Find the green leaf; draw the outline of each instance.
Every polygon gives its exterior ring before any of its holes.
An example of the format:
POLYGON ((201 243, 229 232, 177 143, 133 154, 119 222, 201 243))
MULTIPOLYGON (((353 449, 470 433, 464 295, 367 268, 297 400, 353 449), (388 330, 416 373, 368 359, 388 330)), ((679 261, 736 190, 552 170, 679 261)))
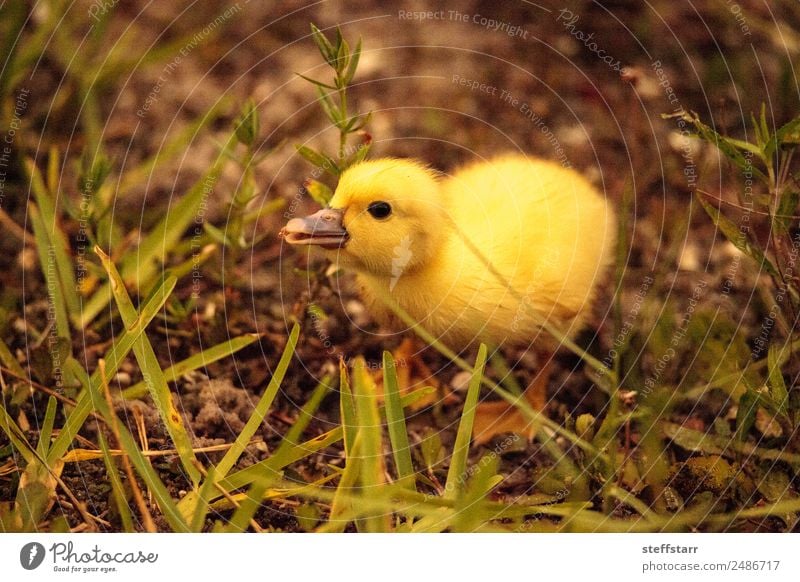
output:
POLYGON ((281 455, 273 455, 267 459, 233 473, 219 482, 220 487, 228 491, 246 486, 267 474, 274 474, 291 464, 308 457, 326 448, 342 439, 343 432, 341 426, 311 439, 299 445, 289 448, 281 455))
POLYGON ((20 455, 26 464, 31 464, 37 459, 34 451, 27 439, 24 432, 16 423, 6 409, 1 399, 0 402, 0 428, 5 432, 14 448, 20 455))
POLYGON ((346 83, 344 83, 343 74, 347 66, 350 52, 348 44, 341 34, 341 30, 337 28, 337 46, 336 61, 334 67, 337 73, 337 84, 340 88, 346 86, 346 83))
POLYGON ((215 486, 216 480, 214 467, 210 467, 197 495, 198 501, 195 507, 190 524, 190 531, 197 533, 201 532, 204 524, 210 501, 215 491, 215 486))
POLYGON ((441 462, 444 456, 441 438, 438 430, 428 425, 423 432, 419 445, 419 451, 423 462, 428 471, 433 471, 436 466, 441 462))
POLYGON ((467 483, 463 496, 456 503, 453 509, 452 531, 470 533, 479 530, 482 525, 486 523, 493 513, 487 506, 486 499, 493 489, 503 481, 503 477, 497 474, 499 459, 498 455, 490 454, 482 457, 475 466, 472 475, 467 483))
POLYGON ((336 90, 335 86, 316 80, 300 73, 294 73, 298 76, 310 83, 318 87, 319 87, 331 90, 336 90))
POLYGON ((741 152, 745 151, 756 156, 766 162, 763 151, 755 145, 748 142, 722 136, 711 127, 703 123, 695 112, 682 111, 672 114, 662 114, 663 119, 679 119, 692 125, 698 133, 699 137, 714 145, 739 168, 746 171, 751 171, 762 180, 767 181, 766 177, 762 171, 754 166, 741 152))
POLYGON ((345 126, 345 121, 340 110, 335 104, 330 96, 331 95, 318 85, 315 89, 317 93, 319 101, 322 107, 324 112, 330 121, 337 127, 341 129, 345 126))
POLYGON ((333 388, 333 375, 327 374, 320 381, 308 400, 300 410, 297 417, 287 432, 283 437, 281 443, 275 451, 274 455, 280 455, 286 452, 293 447, 298 446, 300 442, 300 438, 313 419, 315 414, 325 397, 330 393, 333 388))
POLYGON ((371 144, 367 143, 358 147, 356 151, 350 164, 351 165, 362 162, 366 157, 369 151, 371 144))
POLYGON ((296 148, 297 152, 304 158, 316 166, 335 176, 339 177, 340 170, 335 161, 329 157, 310 148, 302 145, 297 145, 296 148))
POLYGON ((242 107, 240 114, 235 123, 235 133, 239 142, 251 149, 259 135, 260 127, 260 121, 258 111, 255 102, 250 98, 242 107))
POLYGON ((220 229, 207 222, 203 222, 203 227, 206 233, 216 242, 226 247, 231 247, 234 243, 225 235, 227 234, 220 229))
POLYGON ((781 370, 781 361, 783 349, 774 344, 770 346, 768 353, 768 382, 770 389, 770 395, 776 407, 778 413, 785 415, 788 411, 789 394, 781 370))
POLYGON ((362 40, 360 37, 351 56, 345 72, 342 79, 343 86, 348 86, 353 79, 360 59, 362 48, 362 40))
POLYGON ((800 115, 784 125, 776 131, 764 149, 767 159, 771 159, 775 152, 783 145, 791 145, 793 146, 800 145, 800 115))
POLYGON ((92 157, 86 149, 82 154, 80 166, 80 172, 78 180, 78 187, 82 196, 91 196, 98 192, 105 182, 112 170, 111 162, 101 153, 92 157))
POLYGON ((755 422, 759 401, 758 395, 749 388, 741 397, 739 401, 736 420, 736 438, 743 443, 746 439, 755 422))
POLYGON ((785 187, 780 197, 776 213, 772 218, 773 222, 773 227, 779 235, 787 235, 791 226, 795 221, 795 214, 797 210, 798 203, 800 203, 800 192, 790 187, 785 187))
MULTIPOLYGON (((360 356, 355 358, 353 366, 353 388, 358 426, 356 441, 357 455, 360 459, 359 484, 359 495, 367 497, 380 490, 385 483, 385 467, 384 463, 382 425, 377 400, 377 388, 374 381, 367 371, 364 358, 360 356)), ((382 533, 390 530, 389 514, 380 512, 366 514, 363 521, 363 531, 370 533, 382 533)), ((347 462, 353 461, 351 456, 347 462)))
POLYGON ((313 200, 321 206, 326 207, 333 196, 333 192, 326 184, 314 179, 309 179, 304 183, 304 187, 313 200))
POLYGON ((720 230, 728 241, 758 264, 759 268, 766 270, 768 274, 777 279, 780 278, 778 271, 774 266, 767 258, 761 249, 751 244, 750 240, 745 234, 740 231, 739 227, 721 213, 719 209, 710 204, 698 192, 698 199, 700 203, 713 222, 720 230))
POLYGON ((39 441, 37 444, 37 452, 40 457, 45 458, 49 449, 55 417, 57 401, 55 397, 51 396, 49 398, 45 416, 40 433, 39 441))
POLYGON ((235 533, 241 533, 247 531, 250 525, 250 522, 260 507, 263 498, 272 480, 271 476, 264 475, 256 479, 248 490, 245 499, 241 501, 239 506, 236 510, 231 518, 221 531, 235 533))
POLYGON ((71 344, 70 319, 70 311, 67 305, 63 283, 59 276, 60 271, 58 258, 54 250, 55 246, 52 242, 45 222, 35 203, 31 202, 28 205, 28 212, 33 228, 42 273, 44 277, 49 298, 55 317, 56 330, 58 337, 63 338, 71 344))
POLYGON ((329 65, 334 66, 335 60, 336 52, 333 46, 321 30, 312 23, 311 25, 312 37, 323 57, 329 65))

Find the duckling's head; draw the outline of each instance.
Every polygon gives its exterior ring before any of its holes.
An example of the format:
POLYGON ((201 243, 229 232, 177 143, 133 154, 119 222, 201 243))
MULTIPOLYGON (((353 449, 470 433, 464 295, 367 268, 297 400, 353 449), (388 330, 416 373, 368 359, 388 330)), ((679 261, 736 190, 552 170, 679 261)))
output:
POLYGON ((291 219, 281 233, 287 242, 296 245, 317 245, 330 253, 332 260, 344 267, 378 276, 397 277, 399 271, 408 274, 429 264, 442 244, 447 217, 441 196, 436 173, 422 164, 411 160, 387 158, 356 164, 343 173, 329 207, 307 217, 291 219))

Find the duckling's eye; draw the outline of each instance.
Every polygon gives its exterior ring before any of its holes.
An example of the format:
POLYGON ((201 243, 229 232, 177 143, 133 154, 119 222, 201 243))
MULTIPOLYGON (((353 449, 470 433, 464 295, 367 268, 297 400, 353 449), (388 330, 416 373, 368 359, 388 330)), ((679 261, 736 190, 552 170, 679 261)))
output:
POLYGON ((374 218, 379 219, 383 219, 388 217, 392 213, 392 208, 390 204, 386 202, 380 201, 370 203, 367 210, 374 218))

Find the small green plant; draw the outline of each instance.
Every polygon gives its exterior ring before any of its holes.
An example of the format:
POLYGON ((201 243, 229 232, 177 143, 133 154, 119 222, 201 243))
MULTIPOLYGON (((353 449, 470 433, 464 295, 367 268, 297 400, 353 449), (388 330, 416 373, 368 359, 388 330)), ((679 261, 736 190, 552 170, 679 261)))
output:
POLYGON ((800 198, 800 188, 792 171, 795 150, 800 143, 800 116, 771 133, 766 116, 766 106, 762 106, 759 118, 752 116, 753 142, 723 136, 701 121, 695 112, 679 112, 665 117, 678 119, 695 127, 697 137, 713 145, 740 170, 744 186, 737 191, 738 203, 721 202, 731 208, 739 209, 738 223, 728 213, 709 203, 710 194, 698 190, 698 200, 725 237, 743 253, 754 261, 758 267, 772 278, 775 291, 780 293, 778 323, 785 336, 793 333, 793 324, 800 312, 800 279, 794 267, 800 242, 800 235, 792 229, 800 218, 795 214, 800 198), (770 234, 766 244, 755 237, 756 229, 752 225, 762 221, 770 234))
MULTIPOLYGON (((351 113, 348 104, 348 94, 360 59, 362 48, 361 38, 352 50, 337 26, 334 41, 329 40, 323 32, 311 23, 312 36, 325 61, 333 72, 333 84, 322 82, 298 73, 298 75, 314 85, 322 108, 326 116, 339 131, 339 140, 338 151, 334 157, 304 145, 296 145, 298 153, 318 168, 336 178, 348 167, 365 159, 369 150, 371 138, 363 129, 369 121, 371 114, 351 113), (361 138, 361 142, 354 148, 347 143, 354 134, 361 138)), ((311 179, 305 185, 308 192, 320 205, 326 205, 332 196, 332 190, 319 180, 311 179)))
POLYGON ((744 442, 755 422, 760 407, 774 419, 790 449, 796 451, 800 446, 797 429, 800 425, 800 401, 790 393, 781 371, 800 345, 796 323, 800 312, 800 280, 797 263, 800 246, 800 233, 796 229, 799 218, 796 213, 800 197, 800 189, 793 171, 794 153, 800 143, 800 116, 772 132, 767 121, 766 106, 762 106, 759 117, 752 116, 753 142, 721 135, 705 123, 693 112, 681 112, 664 117, 677 119, 692 126, 700 139, 712 144, 739 169, 743 186, 737 190, 737 203, 720 200, 719 207, 708 200, 717 198, 706 192, 698 191, 697 196, 700 203, 725 238, 754 262, 759 271, 769 276, 772 286, 765 286, 758 277, 762 298, 768 306, 768 314, 764 317, 758 337, 754 341, 753 356, 761 356, 767 372, 762 388, 745 376, 746 386, 739 399, 736 438, 744 442), (759 227, 768 232, 768 237, 756 237, 759 227))
POLYGON ((209 222, 204 222, 203 227, 211 240, 225 246, 228 252, 226 259, 226 267, 229 271, 234 267, 242 251, 260 242, 268 233, 249 241, 246 235, 246 227, 254 222, 260 214, 269 213, 283 206, 284 201, 280 198, 255 211, 249 210, 250 205, 260 194, 257 184, 255 173, 256 166, 282 144, 259 153, 260 116, 254 100, 248 100, 243 106, 234 124, 234 134, 239 145, 245 149, 241 154, 234 150, 231 155, 241 170, 242 177, 227 206, 225 228, 216 227, 209 222))

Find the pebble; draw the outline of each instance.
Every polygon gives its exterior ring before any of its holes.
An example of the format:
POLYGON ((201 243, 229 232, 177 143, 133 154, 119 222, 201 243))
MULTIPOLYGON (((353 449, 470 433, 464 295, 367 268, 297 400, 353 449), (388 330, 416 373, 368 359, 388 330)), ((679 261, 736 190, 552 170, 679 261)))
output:
POLYGON ((454 376, 451 382, 451 386, 454 390, 459 391, 467 391, 472 375, 470 372, 465 371, 461 371, 454 376))
POLYGON ((115 380, 121 387, 126 387, 131 385, 131 375, 126 372, 122 371, 115 374, 115 380))

